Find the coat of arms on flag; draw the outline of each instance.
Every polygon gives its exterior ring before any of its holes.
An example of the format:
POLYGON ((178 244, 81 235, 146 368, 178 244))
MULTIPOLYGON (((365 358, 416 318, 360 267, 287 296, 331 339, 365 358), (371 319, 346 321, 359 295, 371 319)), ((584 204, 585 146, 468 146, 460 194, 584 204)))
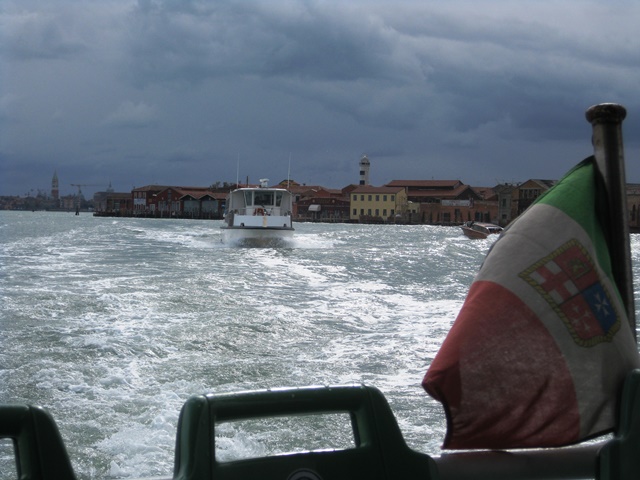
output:
POLYGON ((616 311, 609 293, 600 280, 598 273, 588 252, 576 239, 572 239, 550 254, 521 273, 520 276, 538 291, 563 321, 577 344, 584 347, 590 347, 602 342, 611 340, 620 327, 620 316, 616 311))

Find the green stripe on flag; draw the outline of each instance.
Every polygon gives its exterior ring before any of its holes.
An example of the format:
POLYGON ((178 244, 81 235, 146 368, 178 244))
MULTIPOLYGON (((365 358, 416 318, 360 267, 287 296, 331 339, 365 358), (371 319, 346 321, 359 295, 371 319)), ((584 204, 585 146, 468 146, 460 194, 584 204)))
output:
POLYGON ((596 171, 595 158, 591 156, 578 164, 571 170, 552 188, 539 197, 535 203, 546 204, 559 209, 576 221, 588 234, 595 247, 599 264, 609 278, 613 279, 611 264, 607 242, 603 231, 603 227, 598 217, 598 212, 607 210, 602 205, 598 205, 597 201, 604 202, 603 197, 598 195, 599 188, 596 183, 596 171))

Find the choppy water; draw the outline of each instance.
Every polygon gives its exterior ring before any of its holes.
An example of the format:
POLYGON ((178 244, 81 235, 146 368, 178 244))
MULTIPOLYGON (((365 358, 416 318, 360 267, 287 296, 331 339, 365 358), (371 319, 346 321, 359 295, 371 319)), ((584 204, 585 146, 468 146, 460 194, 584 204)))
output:
MULTIPOLYGON (((0 403, 29 403, 43 406, 55 416, 79 478, 139 477, 171 474, 176 426, 180 408, 189 395, 292 386, 364 383, 378 387, 387 397, 409 446, 421 452, 437 453, 446 430, 441 406, 427 396, 420 387, 422 377, 445 336, 490 245, 490 241, 469 241, 454 227, 296 224, 296 237, 290 248, 266 249, 236 248, 220 244, 219 222, 178 220, 95 218, 64 213, 0 212, 0 403)), ((249 451, 257 447, 238 436, 228 438, 224 449, 249 451)), ((634 236, 632 245, 637 272, 640 244, 634 236)))

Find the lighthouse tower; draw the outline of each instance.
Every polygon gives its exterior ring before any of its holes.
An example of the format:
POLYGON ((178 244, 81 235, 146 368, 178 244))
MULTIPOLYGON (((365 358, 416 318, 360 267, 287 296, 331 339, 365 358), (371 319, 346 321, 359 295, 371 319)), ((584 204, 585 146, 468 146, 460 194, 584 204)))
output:
POLYGON ((59 183, 58 179, 57 172, 55 169, 54 172, 52 180, 51 195, 54 200, 59 200, 59 183))
POLYGON ((369 178, 370 162, 366 155, 363 155, 359 162, 360 170, 360 178, 359 185, 370 185, 369 178))

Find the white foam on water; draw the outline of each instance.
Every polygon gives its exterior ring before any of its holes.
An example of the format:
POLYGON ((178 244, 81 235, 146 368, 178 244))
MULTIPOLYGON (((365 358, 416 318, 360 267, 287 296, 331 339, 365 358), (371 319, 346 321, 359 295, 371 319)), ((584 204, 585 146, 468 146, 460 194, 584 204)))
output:
MULTIPOLYGON (((0 211, 0 224, 18 224, 10 235, 0 240, 0 327, 3 333, 3 350, 0 354, 0 401, 41 404, 55 416, 80 479, 155 476, 171 476, 176 425, 181 406, 190 395, 293 386, 365 383, 379 388, 385 394, 411 448, 437 454, 446 427, 442 407, 425 394, 419 383, 452 324, 490 244, 471 241, 444 227, 331 224, 297 224, 291 248, 233 248, 220 243, 219 223, 181 220, 73 218, 65 215, 7 216, 0 211)), ((258 456, 262 451, 246 432, 236 431, 225 440, 224 449, 258 456)), ((636 240, 633 245, 636 274, 640 245, 636 240)), ((284 442, 283 451, 295 449, 284 442)))

